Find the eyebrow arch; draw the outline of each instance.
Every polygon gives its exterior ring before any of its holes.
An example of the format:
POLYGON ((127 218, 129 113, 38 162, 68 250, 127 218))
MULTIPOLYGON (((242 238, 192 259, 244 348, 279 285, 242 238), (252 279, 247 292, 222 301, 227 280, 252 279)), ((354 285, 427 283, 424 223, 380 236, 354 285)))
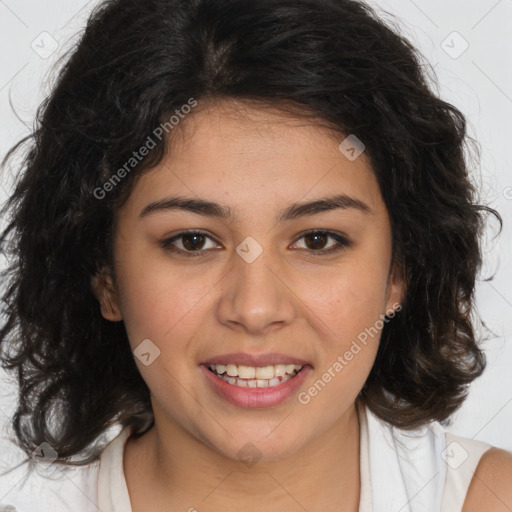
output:
MULTIPOLYGON (((154 213, 162 211, 179 210, 188 211, 197 214, 229 221, 235 221, 236 217, 231 208, 212 202, 201 199, 178 197, 167 197, 160 200, 150 203, 143 208, 139 215, 139 219, 154 213)), ((277 219, 278 222, 292 220, 301 217, 313 215, 324 212, 340 209, 354 209, 368 215, 372 212, 371 208, 365 203, 357 198, 351 197, 345 194, 339 194, 304 203, 297 203, 293 204, 280 213, 277 219)))

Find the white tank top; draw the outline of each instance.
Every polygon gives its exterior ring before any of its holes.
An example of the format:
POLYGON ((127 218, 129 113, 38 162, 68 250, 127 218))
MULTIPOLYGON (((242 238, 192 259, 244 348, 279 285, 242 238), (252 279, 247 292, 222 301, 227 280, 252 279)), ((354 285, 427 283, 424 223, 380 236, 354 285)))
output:
MULTIPOLYGON (((474 472, 482 455, 490 448, 488 444, 448 434, 437 422, 412 432, 398 429, 378 419, 367 407, 358 406, 360 426, 360 469, 361 483, 359 512, 461 512, 465 497, 474 472)), ((45 510, 60 512, 132 512, 123 466, 124 447, 131 433, 130 428, 124 428, 104 449, 99 459, 87 466, 75 468, 64 467, 60 470, 55 470, 55 465, 49 466, 47 476, 44 471, 33 472, 26 478, 22 477, 21 469, 0 477, 0 512, 38 512, 45 510)))
MULTIPOLYGON (((392 510, 403 512, 460 512, 474 472, 481 457, 491 446, 485 443, 456 436, 446 432, 438 423, 411 432, 395 428, 379 419, 366 407, 358 406, 360 425, 360 463, 361 485, 359 512, 388 512, 392 510)), ((104 512, 131 512, 129 496, 123 473, 122 453, 129 433, 126 429, 104 451, 101 458, 99 481, 99 508, 104 512)))
POLYGON ((491 447, 489 444, 457 436, 445 431, 438 422, 414 431, 401 430, 382 421, 364 406, 359 406, 360 434, 360 462, 361 488, 359 512, 461 512, 471 480, 481 457, 491 447))

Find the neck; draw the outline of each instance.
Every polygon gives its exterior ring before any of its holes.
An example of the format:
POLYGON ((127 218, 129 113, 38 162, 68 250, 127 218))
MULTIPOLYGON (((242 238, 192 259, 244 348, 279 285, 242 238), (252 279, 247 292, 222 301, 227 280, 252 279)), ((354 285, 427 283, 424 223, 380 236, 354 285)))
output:
POLYGON ((158 510, 207 510, 212 512, 229 510, 235 502, 238 508, 247 512, 254 512, 262 510, 309 511, 337 510, 350 512, 358 510, 360 482, 359 473, 359 421, 356 406, 351 406, 336 424, 286 458, 275 460, 257 460, 252 464, 224 457, 173 422, 158 422, 155 414, 155 426, 137 440, 129 439, 125 449, 125 474, 134 512, 139 512, 135 504, 147 505, 147 496, 151 495, 158 510))

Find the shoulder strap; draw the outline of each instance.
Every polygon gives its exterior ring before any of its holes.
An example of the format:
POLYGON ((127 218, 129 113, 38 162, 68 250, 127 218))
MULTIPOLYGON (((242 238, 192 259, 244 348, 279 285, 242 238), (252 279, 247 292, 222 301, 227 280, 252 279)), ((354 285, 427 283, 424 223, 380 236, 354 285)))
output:
POLYGON ((103 512, 131 512, 131 506, 123 468, 124 447, 132 432, 131 427, 124 427, 119 433, 105 448, 100 457, 100 465, 98 477, 98 508, 103 512))
POLYGON ((475 471, 482 456, 485 452, 491 448, 489 444, 471 439, 460 437, 447 432, 446 434, 447 444, 446 452, 444 457, 447 464, 447 472, 445 488, 442 505, 441 512, 461 512, 467 492, 475 471))

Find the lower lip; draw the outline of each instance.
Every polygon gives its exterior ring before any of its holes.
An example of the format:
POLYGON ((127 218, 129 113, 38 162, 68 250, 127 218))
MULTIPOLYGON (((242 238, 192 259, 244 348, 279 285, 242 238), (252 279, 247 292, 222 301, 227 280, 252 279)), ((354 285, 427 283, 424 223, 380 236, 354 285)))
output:
POLYGON ((286 382, 273 387, 261 388, 246 388, 230 384, 225 381, 209 370, 206 365, 200 365, 200 369, 205 376, 212 389, 219 395, 229 402, 239 407, 252 408, 258 408, 274 406, 282 403, 294 393, 303 383, 312 369, 309 365, 304 365, 300 372, 286 382))

